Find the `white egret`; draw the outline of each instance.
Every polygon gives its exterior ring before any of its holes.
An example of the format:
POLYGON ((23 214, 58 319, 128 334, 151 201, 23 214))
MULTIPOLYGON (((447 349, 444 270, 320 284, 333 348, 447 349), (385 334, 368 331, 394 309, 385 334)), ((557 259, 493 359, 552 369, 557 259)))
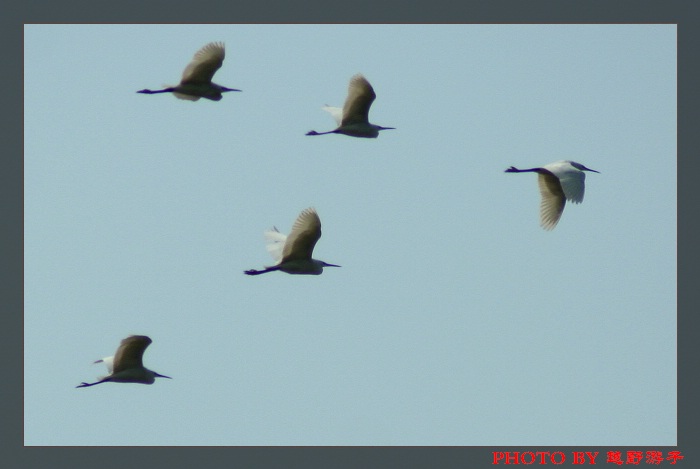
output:
POLYGON ((368 114, 370 107, 375 99, 376 95, 371 85, 362 74, 356 74, 351 79, 349 85, 347 98, 342 109, 335 107, 324 106, 322 109, 330 113, 336 119, 338 126, 335 130, 324 132, 309 131, 306 135, 321 135, 335 133, 356 137, 369 138, 376 138, 381 130, 395 129, 390 127, 384 127, 369 123, 368 118, 368 114))
POLYGON ((264 233, 268 243, 267 250, 277 262, 275 266, 267 267, 263 270, 246 270, 245 275, 257 275, 278 270, 290 274, 320 275, 325 267, 341 267, 337 265, 331 264, 312 258, 312 253, 315 245, 321 236, 321 223, 317 213, 314 208, 307 208, 301 212, 294 224, 290 234, 286 236, 278 231, 276 227, 264 233))
POLYGON ((107 367, 110 374, 93 383, 88 383, 84 382, 77 386, 78 388, 91 386, 106 382, 136 383, 149 384, 153 384, 156 378, 171 378, 167 376, 159 374, 144 367, 142 363, 142 359, 144 352, 152 341, 149 337, 133 335, 122 340, 114 356, 95 361, 94 363, 98 363, 103 362, 107 367))
POLYGON ((222 100, 222 92, 237 91, 242 90, 229 88, 216 84, 211 81, 215 73, 222 65, 225 55, 225 48, 223 43, 213 42, 206 45, 199 50, 185 69, 180 83, 175 86, 169 86, 161 90, 152 90, 144 89, 136 93, 153 94, 171 92, 179 99, 195 101, 204 98, 215 101, 222 100))
POLYGON ((563 160, 540 167, 528 169, 518 169, 512 166, 504 172, 538 172, 538 182, 541 195, 540 214, 540 224, 546 230, 551 230, 555 228, 563 212, 567 200, 577 204, 583 201, 585 186, 585 175, 584 171, 599 172, 588 168, 579 163, 567 160, 563 160))

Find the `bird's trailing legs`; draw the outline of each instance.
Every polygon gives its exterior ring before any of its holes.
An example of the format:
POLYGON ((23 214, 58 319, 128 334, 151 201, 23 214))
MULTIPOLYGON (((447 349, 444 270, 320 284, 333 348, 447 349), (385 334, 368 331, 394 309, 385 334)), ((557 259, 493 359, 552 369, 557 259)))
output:
MULTIPOLYGON (((507 172, 544 172, 543 168, 520 169, 515 168, 514 166, 510 166, 509 168, 504 171, 507 172)), ((549 170, 545 172, 549 173, 549 170)))
POLYGON ((78 388, 79 388, 92 386, 103 383, 109 381, 109 379, 105 379, 93 383, 89 383, 83 382, 79 385, 75 387, 78 388))
POLYGON ((148 94, 154 94, 170 92, 174 92, 176 90, 173 88, 164 88, 166 89, 158 90, 153 90, 145 89, 137 91, 137 93, 148 94))
POLYGON ((274 271, 280 270, 279 266, 271 266, 273 267, 268 267, 263 270, 259 270, 251 269, 243 272, 247 275, 258 275, 274 271))

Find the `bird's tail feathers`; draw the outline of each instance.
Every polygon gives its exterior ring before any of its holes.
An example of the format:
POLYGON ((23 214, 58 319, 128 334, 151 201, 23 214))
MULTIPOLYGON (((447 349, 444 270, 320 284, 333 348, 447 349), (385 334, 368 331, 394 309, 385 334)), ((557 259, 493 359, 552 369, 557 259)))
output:
POLYGON ((336 121, 337 125, 341 125, 342 120, 343 110, 340 108, 326 105, 321 108, 321 109, 329 113, 336 121))
POLYGON ((275 226, 273 229, 264 232, 264 236, 266 241, 266 248, 267 250, 275 261, 278 261, 282 259, 282 254, 285 242, 286 242, 287 236, 279 232, 275 226))
POLYGON ((109 356, 111 357, 106 357, 102 359, 97 360, 93 363, 104 363, 104 364, 107 368, 109 373, 112 373, 113 369, 113 364, 114 356, 109 356))

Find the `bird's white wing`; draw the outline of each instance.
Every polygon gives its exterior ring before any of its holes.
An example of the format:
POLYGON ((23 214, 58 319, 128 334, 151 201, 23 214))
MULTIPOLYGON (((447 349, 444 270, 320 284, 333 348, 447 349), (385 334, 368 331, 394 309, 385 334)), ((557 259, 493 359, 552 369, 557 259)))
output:
POLYGON ((109 357, 106 357, 102 359, 98 360, 97 360, 93 363, 104 363, 104 364, 107 368, 109 373, 111 374, 113 370, 114 355, 109 357))
POLYGON ((121 341, 121 343, 114 357, 114 372, 116 373, 126 369, 142 367, 142 357, 145 350, 150 344, 152 341, 148 336, 129 336, 121 341))
POLYGON ((343 114, 342 125, 344 125, 361 122, 368 123, 368 113, 371 105, 375 99, 376 95, 372 87, 363 75, 357 74, 350 79, 347 97, 343 107, 343 114))
POLYGON ((200 97, 176 92, 171 93, 176 97, 180 99, 194 101, 196 101, 200 99, 200 97))
POLYGON ((308 208, 303 210, 296 220, 288 237, 283 249, 283 261, 295 260, 302 259, 307 260, 311 259, 312 254, 315 244, 321 236, 321 222, 314 208, 308 208))
POLYGON ((215 73, 222 65, 225 55, 225 48, 223 43, 219 42, 212 42, 201 48, 194 56, 192 60, 185 69, 183 73, 181 82, 182 84, 191 83, 210 83, 215 73))
POLYGON ((563 172, 558 175, 562 188, 567 200, 568 200, 574 203, 580 203, 583 201, 585 189, 585 172, 573 169, 563 172))
MULTIPOLYGON (((194 101, 196 101, 200 99, 200 97, 176 92, 171 93, 176 97, 180 99, 194 101)), ((162 87, 165 88, 175 88, 176 86, 177 85, 163 84, 162 87)))
POLYGON ((322 107, 321 109, 331 114, 331 116, 335 119, 338 126, 340 126, 342 122, 343 112, 341 108, 329 106, 325 105, 327 106, 322 107))
POLYGON ((283 255, 283 250, 287 237, 287 236, 279 232, 275 226, 272 230, 265 231, 264 234, 266 241, 266 249, 277 263, 281 262, 283 255))
POLYGON ((563 212, 566 200, 558 179, 555 175, 549 174, 538 173, 538 183, 541 195, 540 216, 541 226, 546 230, 552 230, 557 224, 563 212))

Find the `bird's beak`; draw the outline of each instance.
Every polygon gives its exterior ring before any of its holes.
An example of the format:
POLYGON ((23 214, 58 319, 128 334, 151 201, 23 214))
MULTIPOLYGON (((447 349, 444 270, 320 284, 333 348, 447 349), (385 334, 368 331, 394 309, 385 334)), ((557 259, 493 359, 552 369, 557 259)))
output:
POLYGON ((386 127, 382 127, 380 126, 379 130, 393 130, 397 128, 386 127))
POLYGON ((600 172, 589 168, 586 168, 587 171, 595 172, 600 174, 600 172))
POLYGON ((324 267, 340 267, 342 266, 332 264, 324 263, 324 267))
POLYGON ((224 87, 223 86, 221 90, 222 92, 235 91, 240 92, 243 90, 237 89, 232 89, 224 87))
POLYGON ((172 379, 171 377, 159 374, 154 372, 154 374, 156 377, 172 379))

